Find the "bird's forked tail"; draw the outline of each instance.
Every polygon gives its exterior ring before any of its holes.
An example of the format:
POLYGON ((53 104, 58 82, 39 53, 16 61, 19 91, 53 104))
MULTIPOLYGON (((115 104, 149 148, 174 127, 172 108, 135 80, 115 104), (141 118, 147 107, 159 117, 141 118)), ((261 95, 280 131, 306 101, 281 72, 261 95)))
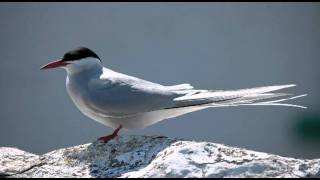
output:
POLYGON ((307 108, 307 107, 299 105, 283 103, 282 102, 306 96, 308 94, 304 94, 296 96, 292 96, 292 94, 284 93, 272 93, 274 91, 291 87, 296 86, 293 84, 289 85, 282 85, 259 87, 255 88, 234 90, 222 91, 193 90, 191 90, 183 96, 173 99, 176 101, 186 101, 193 102, 197 101, 210 100, 210 103, 201 104, 203 105, 201 106, 218 107, 235 106, 254 105, 256 106, 261 105, 265 106, 266 105, 271 106, 269 105, 276 106, 286 106, 302 108, 307 108), (283 98, 279 99, 280 98, 278 97, 290 96, 292 97, 283 98), (271 100, 271 98, 279 98, 277 99, 271 100), (266 99, 269 99, 267 102, 266 99))

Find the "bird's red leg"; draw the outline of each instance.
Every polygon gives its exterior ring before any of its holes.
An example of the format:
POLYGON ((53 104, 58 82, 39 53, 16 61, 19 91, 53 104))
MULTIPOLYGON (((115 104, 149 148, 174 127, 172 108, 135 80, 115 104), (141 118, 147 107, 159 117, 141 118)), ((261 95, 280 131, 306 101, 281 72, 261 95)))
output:
POLYGON ((118 133, 122 127, 122 125, 121 125, 116 129, 115 129, 113 133, 109 135, 105 136, 99 138, 98 140, 102 140, 105 144, 106 143, 111 140, 115 138, 117 135, 118 137, 118 133))

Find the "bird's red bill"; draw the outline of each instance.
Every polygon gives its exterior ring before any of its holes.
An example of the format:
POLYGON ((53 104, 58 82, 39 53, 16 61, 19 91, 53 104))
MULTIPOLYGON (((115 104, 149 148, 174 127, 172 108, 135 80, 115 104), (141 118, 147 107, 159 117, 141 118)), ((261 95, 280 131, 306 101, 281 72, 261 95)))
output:
POLYGON ((66 66, 68 63, 64 62, 59 59, 59 60, 54 61, 49 63, 48 64, 43 66, 43 67, 40 68, 42 69, 48 69, 60 67, 66 66))

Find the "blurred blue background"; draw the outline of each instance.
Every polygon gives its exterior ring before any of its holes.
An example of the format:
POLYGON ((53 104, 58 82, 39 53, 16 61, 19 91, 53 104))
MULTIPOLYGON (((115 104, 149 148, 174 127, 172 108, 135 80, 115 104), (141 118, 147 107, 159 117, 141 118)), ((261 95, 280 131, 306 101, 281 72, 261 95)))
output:
POLYGON ((142 130, 122 131, 121 134, 162 135, 200 141, 208 141, 286 156, 304 158, 320 158, 319 66, 320 46, 320 3, 314 3, 0 3, 0 96, 1 100, 0 115, 1 120, 0 131, 0 146, 14 146, 34 153, 41 154, 59 148, 91 142, 103 135, 111 133, 112 129, 87 118, 78 111, 67 94, 65 87, 65 72, 61 69, 46 71, 38 70, 42 65, 62 56, 64 52, 78 46, 87 46, 96 52, 102 59, 105 66, 117 71, 166 85, 190 83, 197 88, 219 90, 245 88, 268 85, 294 83, 299 86, 284 91, 299 94, 308 93, 307 97, 291 101, 297 104, 308 106, 307 110, 287 107, 278 107, 254 106, 207 109, 164 121, 142 130))

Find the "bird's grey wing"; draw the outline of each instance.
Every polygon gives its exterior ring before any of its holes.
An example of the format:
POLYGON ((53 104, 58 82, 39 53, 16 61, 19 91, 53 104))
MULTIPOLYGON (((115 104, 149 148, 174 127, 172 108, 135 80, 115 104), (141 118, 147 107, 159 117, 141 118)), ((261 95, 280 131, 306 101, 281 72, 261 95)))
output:
POLYGON ((175 103, 173 99, 180 96, 179 94, 159 84, 154 83, 130 76, 107 70, 99 79, 94 79, 90 81, 88 85, 88 89, 90 93, 88 93, 90 106, 94 109, 104 114, 117 115, 122 115, 127 114, 147 112, 156 110, 163 109, 174 106, 175 103))

